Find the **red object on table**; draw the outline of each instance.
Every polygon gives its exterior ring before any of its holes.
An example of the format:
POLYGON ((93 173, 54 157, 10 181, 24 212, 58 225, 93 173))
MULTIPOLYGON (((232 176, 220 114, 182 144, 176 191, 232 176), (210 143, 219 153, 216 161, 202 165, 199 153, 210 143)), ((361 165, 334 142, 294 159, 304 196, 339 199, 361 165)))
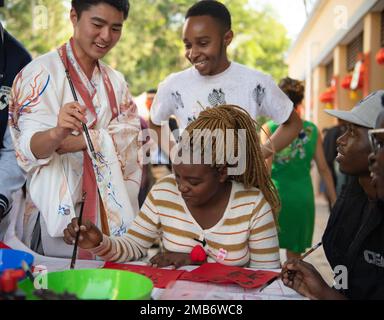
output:
POLYGON ((206 260, 207 256, 207 255, 202 246, 200 245, 196 245, 192 250, 190 253, 190 257, 192 262, 203 262, 206 260))
POLYGON ((177 280, 182 274, 186 272, 185 270, 175 270, 155 268, 148 266, 143 265, 123 264, 110 262, 106 262, 103 268, 112 269, 125 270, 141 274, 151 279, 153 283, 155 288, 166 288, 169 283, 177 280))
POLYGON ((155 268, 149 266, 143 265, 123 264, 110 262, 106 262, 103 268, 112 269, 125 270, 138 273, 146 276, 152 280, 156 288, 166 288, 168 284, 174 281, 179 280, 198 282, 210 282, 220 284, 228 284, 232 283, 237 284, 244 288, 256 288, 261 286, 280 273, 276 272, 263 270, 250 270, 239 267, 228 266, 218 263, 206 263, 195 269, 189 272, 184 270, 175 270, 155 268))
POLYGON ((0 249, 12 249, 4 243, 0 241, 0 249))
POLYGON ((211 282, 224 284, 235 283, 244 288, 256 288, 261 286, 280 273, 276 272, 263 270, 253 270, 245 269, 240 267, 228 266, 218 263, 206 263, 190 272, 183 273, 179 279, 180 280, 194 281, 201 282, 211 282))

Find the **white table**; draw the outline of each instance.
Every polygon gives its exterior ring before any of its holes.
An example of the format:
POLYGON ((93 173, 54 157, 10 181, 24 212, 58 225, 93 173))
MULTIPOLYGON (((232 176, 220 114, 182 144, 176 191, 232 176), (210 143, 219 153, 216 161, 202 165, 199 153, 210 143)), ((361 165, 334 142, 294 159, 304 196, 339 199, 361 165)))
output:
MULTIPOLYGON (((283 284, 281 280, 275 281, 261 292, 257 289, 246 289, 234 284, 217 284, 202 282, 195 282, 178 280, 167 289, 154 288, 152 292, 152 298, 155 300, 169 299, 178 300, 303 300, 307 299, 283 284)), ((71 259, 66 259, 42 256, 34 252, 28 248, 19 240, 16 237, 11 239, 7 239, 7 245, 14 249, 26 251, 34 255, 34 266, 40 265, 45 267, 48 272, 69 270, 71 259)), ((76 260, 76 269, 96 268, 100 268, 104 265, 104 261, 92 260, 76 260)), ((180 269, 191 271, 198 266, 186 266, 180 269)), ((145 262, 136 261, 129 264, 141 265, 146 265, 145 262)), ((280 272, 280 270, 272 270, 270 271, 280 272)))

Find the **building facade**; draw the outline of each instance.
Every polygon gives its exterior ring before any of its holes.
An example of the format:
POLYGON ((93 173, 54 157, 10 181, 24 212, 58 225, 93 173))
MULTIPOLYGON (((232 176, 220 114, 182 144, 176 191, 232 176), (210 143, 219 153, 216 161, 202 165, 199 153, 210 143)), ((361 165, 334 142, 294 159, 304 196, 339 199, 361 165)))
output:
POLYGON ((305 118, 314 122, 318 125, 320 130, 335 125, 337 120, 323 112, 325 108, 333 108, 343 110, 349 110, 363 97, 373 91, 384 88, 384 0, 318 0, 301 32, 289 51, 287 58, 287 63, 289 67, 289 76, 305 81, 306 88, 305 107, 305 118))

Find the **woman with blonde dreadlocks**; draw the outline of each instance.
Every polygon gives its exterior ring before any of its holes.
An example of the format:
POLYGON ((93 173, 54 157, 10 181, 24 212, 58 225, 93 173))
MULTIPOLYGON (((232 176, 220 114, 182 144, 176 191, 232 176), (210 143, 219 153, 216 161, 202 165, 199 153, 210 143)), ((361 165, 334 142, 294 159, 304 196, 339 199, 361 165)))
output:
MULTIPOLYGON (((207 109, 200 113, 199 117, 186 128, 179 144, 178 160, 173 161, 174 173, 160 180, 154 185, 127 234, 121 237, 108 237, 87 220, 80 228, 79 246, 92 252, 105 260, 120 262, 141 259, 157 237, 161 237, 165 251, 153 257, 150 262, 157 267, 190 265, 216 261, 235 266, 250 266, 256 268, 280 268, 279 247, 276 226, 276 213, 279 209, 279 199, 269 175, 262 155, 255 122, 244 109, 230 104, 218 107, 207 109), (208 143, 212 148, 211 161, 205 162, 209 153, 208 143), (191 158, 198 161, 192 163, 191 158)), ((69 244, 73 243, 79 227, 75 217, 64 232, 64 241, 69 244)))

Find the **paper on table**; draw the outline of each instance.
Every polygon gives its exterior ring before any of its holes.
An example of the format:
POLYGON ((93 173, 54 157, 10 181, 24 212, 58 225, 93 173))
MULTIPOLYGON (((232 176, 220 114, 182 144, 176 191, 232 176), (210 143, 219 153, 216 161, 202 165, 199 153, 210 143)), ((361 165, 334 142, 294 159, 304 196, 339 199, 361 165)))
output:
POLYGON ((177 280, 182 274, 187 272, 183 270, 179 270, 165 269, 155 268, 145 265, 125 264, 106 262, 103 268, 126 270, 138 273, 146 276, 151 279, 153 283, 156 288, 165 288, 169 283, 177 280))
POLYGON ((251 270, 239 267, 232 266, 228 266, 218 263, 206 263, 188 273, 181 274, 180 280, 186 280, 198 282, 206 282, 206 281, 223 284, 236 283, 245 288, 256 288, 261 286, 272 278, 279 274, 278 272, 263 270, 251 270))
POLYGON ((250 289, 242 288, 237 285, 231 284, 218 284, 203 282, 192 282, 178 280, 166 289, 151 296, 157 300, 302 300, 306 298, 289 289, 290 291, 281 290, 278 283, 280 280, 277 281, 272 285, 273 287, 268 293, 264 292, 259 293, 259 289, 250 289))

